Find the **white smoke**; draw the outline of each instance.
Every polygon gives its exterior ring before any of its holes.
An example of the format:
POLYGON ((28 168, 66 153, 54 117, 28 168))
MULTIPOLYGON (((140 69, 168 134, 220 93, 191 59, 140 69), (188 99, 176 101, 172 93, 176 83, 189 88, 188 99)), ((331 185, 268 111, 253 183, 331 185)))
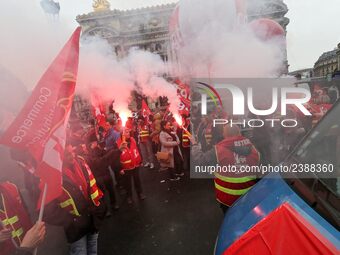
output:
POLYGON ((86 39, 82 44, 80 59, 80 63, 77 86, 78 93, 90 100, 93 91, 101 98, 107 102, 115 101, 113 106, 116 111, 128 112, 128 104, 131 100, 131 92, 135 91, 152 99, 155 99, 160 96, 168 96, 172 110, 176 110, 177 104, 177 92, 175 86, 164 79, 163 76, 167 69, 166 65, 158 55, 145 51, 134 48, 130 49, 126 56, 122 58, 118 58, 112 51, 111 46, 105 41, 99 38, 94 37, 86 39))
MULTIPOLYGON (((217 0, 213 1, 197 0, 181 0, 179 3, 179 28, 181 33, 184 46, 179 48, 177 53, 181 67, 181 76, 187 76, 190 72, 190 76, 201 77, 237 77, 241 78, 246 77, 269 77, 277 75, 282 68, 284 57, 284 41, 271 40, 265 41, 258 38, 248 24, 243 22, 237 14, 235 0, 217 0)), ((250 1, 252 2, 251 8, 255 8, 254 1, 250 1)))

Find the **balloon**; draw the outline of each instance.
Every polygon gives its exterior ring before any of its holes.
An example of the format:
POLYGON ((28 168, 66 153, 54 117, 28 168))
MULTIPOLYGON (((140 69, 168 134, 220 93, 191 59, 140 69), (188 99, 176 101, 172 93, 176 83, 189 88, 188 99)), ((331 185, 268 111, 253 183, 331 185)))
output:
POLYGON ((266 18, 262 18, 253 21, 249 23, 249 27, 252 29, 256 36, 262 40, 266 41, 278 37, 284 37, 285 35, 285 31, 280 24, 275 21, 271 19, 266 18))

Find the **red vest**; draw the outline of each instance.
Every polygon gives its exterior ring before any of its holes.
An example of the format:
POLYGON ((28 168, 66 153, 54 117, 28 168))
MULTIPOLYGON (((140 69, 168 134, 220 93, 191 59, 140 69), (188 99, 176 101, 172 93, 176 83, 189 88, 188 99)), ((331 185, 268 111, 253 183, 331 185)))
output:
MULTIPOLYGON (((12 230, 12 237, 16 244, 20 246, 25 234, 32 226, 32 224, 28 214, 24 206, 17 188, 14 184, 7 182, 0 184, 0 192, 1 196, 0 201, 1 202, 0 217, 3 225, 7 228, 12 230)), ((15 247, 11 240, 9 240, 4 242, 0 243, 0 248, 1 254, 6 255, 12 254, 15 249, 15 247)))
MULTIPOLYGON (((82 157, 78 156, 79 163, 75 159, 74 164, 74 172, 66 168, 63 169, 64 174, 81 190, 83 194, 86 199, 90 199, 92 203, 96 206, 100 206, 100 200, 103 196, 103 192, 99 189, 96 183, 96 179, 94 177, 92 172, 89 167, 85 161, 82 157), (86 174, 84 174, 83 170, 86 170, 86 174), (83 167, 83 169, 80 168, 83 167)), ((58 198, 60 207, 64 209, 73 215, 80 216, 79 212, 76 206, 76 201, 74 201, 70 193, 63 187, 63 194, 58 198)))
POLYGON ((145 142, 149 139, 150 133, 149 134, 149 129, 148 125, 144 124, 142 125, 140 125, 139 128, 139 137, 141 142, 145 142))
MULTIPOLYGON (((141 157, 135 140, 133 139, 135 138, 130 137, 130 148, 127 148, 123 150, 120 156, 120 159, 122 170, 131 170, 141 165, 141 157)), ((118 147, 120 147, 122 140, 120 137, 117 142, 118 147)))
POLYGON ((206 142, 207 145, 210 145, 212 142, 213 134, 212 136, 213 132, 213 128, 212 124, 208 124, 204 131, 204 135, 206 142))
MULTIPOLYGON (((253 166, 258 165, 260 160, 260 156, 257 150, 252 144, 249 139, 242 136, 237 136, 226 139, 219 143, 215 147, 217 161, 220 166, 236 166, 238 170, 242 166, 253 166), (247 156, 238 154, 232 150, 235 147, 243 147, 241 146, 250 147, 250 152, 247 156)), ((248 173, 240 174, 230 172, 225 172, 221 173, 215 173, 215 183, 216 199, 221 203, 225 205, 230 206, 241 196, 245 194, 256 182, 256 176, 248 173)))

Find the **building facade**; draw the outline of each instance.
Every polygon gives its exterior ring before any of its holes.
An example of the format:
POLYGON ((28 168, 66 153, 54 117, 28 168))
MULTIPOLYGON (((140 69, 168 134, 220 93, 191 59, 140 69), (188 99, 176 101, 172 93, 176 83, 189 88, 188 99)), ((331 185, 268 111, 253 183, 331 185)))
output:
POLYGON ((337 56, 338 66, 337 71, 340 71, 340 42, 338 45, 337 56))
POLYGON ((312 78, 314 76, 313 71, 314 71, 313 68, 305 68, 307 69, 302 69, 293 71, 288 73, 291 76, 293 76, 297 78, 298 79, 303 79, 312 78))
POLYGON ((340 64, 339 57, 339 52, 340 48, 330 51, 326 52, 321 55, 317 61, 314 66, 314 76, 317 77, 325 77, 325 76, 333 74, 335 71, 340 70, 339 67, 339 62, 340 64))
MULTIPOLYGON (((177 3, 122 11, 117 9, 111 10, 108 0, 95 0, 93 5, 94 11, 90 13, 77 16, 77 22, 82 26, 83 32, 82 37, 85 38, 89 36, 98 36, 107 40, 110 44, 118 57, 124 56, 131 47, 136 47, 159 54, 163 60, 168 61, 170 51, 169 46, 170 42, 169 31, 169 21, 177 3)), ((248 0, 248 19, 251 20, 263 17, 274 19, 286 30, 289 20, 285 16, 288 11, 287 5, 281 0, 248 0)))
MULTIPOLYGON (((80 15, 77 18, 77 22, 82 26, 83 32, 82 37, 85 38, 89 36, 98 36, 107 40, 119 58, 125 55, 131 47, 135 47, 159 54, 164 61, 167 61, 167 55, 169 44, 168 25, 170 16, 176 4, 166 4, 168 5, 163 5, 137 9, 123 11, 119 10, 111 10, 106 4, 106 8, 102 6, 98 8, 99 5, 94 5, 94 11, 88 14, 80 15)), ((98 4, 97 0, 94 4, 98 4)))
MULTIPOLYGON (((82 39, 93 36, 97 36, 108 41, 118 58, 126 56, 130 48, 135 47, 159 54, 162 59, 166 62, 172 56, 170 46, 169 22, 177 5, 177 3, 127 10, 123 10, 111 9, 110 3, 106 0, 94 0, 93 5, 93 12, 77 16, 76 20, 82 28, 82 39)), ((248 7, 248 19, 249 21, 263 17, 274 19, 286 30, 289 20, 285 16, 288 11, 287 5, 281 0, 247 0, 248 7)), ((77 100, 77 112, 80 112, 82 116, 88 116, 88 110, 81 110, 85 106, 81 100, 77 100)), ((288 73, 288 61, 284 62, 282 73, 288 73)))

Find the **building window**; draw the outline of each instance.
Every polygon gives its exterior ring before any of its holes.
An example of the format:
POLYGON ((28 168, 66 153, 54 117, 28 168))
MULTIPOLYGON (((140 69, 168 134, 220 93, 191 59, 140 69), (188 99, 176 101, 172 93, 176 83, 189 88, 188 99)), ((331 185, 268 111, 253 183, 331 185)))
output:
POLYGON ((162 49, 162 45, 159 43, 157 43, 155 48, 157 52, 158 51, 161 51, 162 49))

